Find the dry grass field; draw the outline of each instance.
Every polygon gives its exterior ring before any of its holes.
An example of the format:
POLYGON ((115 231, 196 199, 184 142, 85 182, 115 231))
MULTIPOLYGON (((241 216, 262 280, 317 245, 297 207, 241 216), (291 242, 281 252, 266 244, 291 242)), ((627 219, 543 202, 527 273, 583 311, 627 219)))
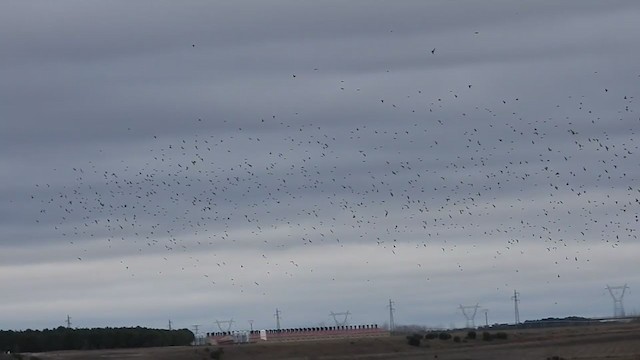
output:
MULTIPOLYGON (((479 339, 456 343, 450 340, 423 340, 420 347, 409 346, 404 336, 370 339, 329 340, 325 341, 288 343, 267 343, 226 346, 220 359, 229 360, 251 360, 255 359, 276 360, 307 360, 394 359, 415 360, 422 359, 459 360, 474 359, 478 360, 501 359, 582 359, 597 360, 601 359, 640 360, 640 322, 631 324, 604 324, 596 326, 506 331, 509 339, 486 341, 479 339)), ((212 354, 217 347, 174 347, 135 349, 55 352, 34 354, 25 354, 24 359, 29 359, 32 355, 43 360, 63 359, 76 360, 92 359, 187 360, 200 360, 216 358, 212 354)), ((451 333, 463 337, 465 333, 451 333)))

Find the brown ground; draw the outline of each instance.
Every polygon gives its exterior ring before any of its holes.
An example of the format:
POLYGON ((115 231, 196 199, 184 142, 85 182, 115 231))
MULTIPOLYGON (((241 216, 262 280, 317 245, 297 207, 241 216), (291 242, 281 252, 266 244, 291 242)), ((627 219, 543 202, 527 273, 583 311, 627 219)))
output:
MULTIPOLYGON (((311 360, 392 359, 415 360, 421 359, 458 360, 520 359, 524 360, 545 359, 557 356, 563 359, 616 360, 640 360, 640 323, 632 324, 611 324, 583 327, 506 331, 510 339, 485 342, 480 339, 459 343, 437 340, 424 340, 420 348, 407 345, 405 336, 395 336, 387 338, 369 339, 334 340, 299 343, 268 343, 245 345, 225 346, 221 360, 251 360, 255 359, 276 360, 311 360)), ((32 354, 43 360, 58 359, 80 360, 89 359, 189 360, 211 359, 211 352, 215 351, 216 347, 173 347, 117 350, 69 351, 32 354)))

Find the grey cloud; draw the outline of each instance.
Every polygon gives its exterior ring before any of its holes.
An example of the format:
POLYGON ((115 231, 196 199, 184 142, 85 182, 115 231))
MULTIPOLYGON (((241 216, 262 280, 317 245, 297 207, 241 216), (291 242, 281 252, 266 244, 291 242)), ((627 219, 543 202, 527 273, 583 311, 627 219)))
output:
POLYGON ((10 295, 0 308, 11 328, 57 326, 69 311, 79 325, 164 325, 168 316, 186 325, 220 317, 250 316, 263 327, 271 327, 274 307, 280 307, 291 327, 331 321, 327 312, 351 309, 357 322, 385 322, 385 303, 391 296, 397 302, 399 322, 446 326, 463 322, 456 304, 481 302, 495 321, 510 321, 511 314, 503 309, 514 287, 522 291, 525 317, 608 314, 609 302, 600 294, 605 282, 638 283, 633 271, 639 191, 637 187, 637 50, 632 46, 640 8, 632 1, 571 3, 407 1, 293 2, 175 3, 69 2, 10 3, 0 14, 0 46, 3 50, 0 119, 0 274, 10 295), (575 307, 567 300, 577 295, 594 301, 575 307), (116 300, 119 304, 98 313, 90 309, 116 300), (45 295, 55 300, 43 305, 45 295))

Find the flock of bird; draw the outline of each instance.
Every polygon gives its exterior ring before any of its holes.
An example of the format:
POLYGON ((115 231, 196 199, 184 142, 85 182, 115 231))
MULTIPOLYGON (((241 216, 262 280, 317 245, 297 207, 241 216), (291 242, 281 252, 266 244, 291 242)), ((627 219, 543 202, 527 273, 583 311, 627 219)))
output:
MULTIPOLYGON (((45 182, 38 184, 30 198, 40 206, 36 222, 50 224, 69 245, 74 259, 85 261, 122 247, 166 263, 165 272, 215 263, 218 271, 202 270, 202 280, 213 286, 228 284, 240 288, 267 287, 262 280, 241 281, 233 274, 258 262, 270 269, 268 276, 295 277, 314 270, 295 257, 284 264, 271 259, 275 251, 314 252, 314 248, 332 246, 338 251, 348 245, 375 247, 391 257, 401 258, 408 253, 439 254, 444 257, 461 250, 463 245, 492 247, 494 263, 513 254, 525 255, 530 246, 547 249, 549 268, 565 261, 578 268, 591 260, 592 252, 566 254, 575 245, 606 245, 615 248, 637 239, 640 198, 637 131, 640 127, 633 96, 604 87, 595 94, 570 94, 553 104, 537 104, 535 98, 497 98, 481 106, 465 104, 483 84, 469 84, 432 99, 422 88, 392 97, 371 97, 344 79, 332 90, 341 94, 353 92, 377 114, 376 119, 330 119, 314 122, 306 119, 302 111, 263 115, 248 126, 213 118, 190 119, 201 131, 180 137, 152 133, 140 135, 149 146, 142 152, 122 158, 71 164, 65 171, 73 176, 73 183, 58 189, 45 182), (247 249, 247 263, 236 263, 217 255, 226 249, 247 249), (175 253, 189 254, 189 264, 175 260, 175 253)), ((312 81, 300 73, 288 76, 291 82, 312 81)), ((130 261, 122 259, 121 268, 136 276, 130 261)), ((422 272, 423 264, 416 263, 415 272, 422 272)), ((465 263, 454 264, 463 273, 465 263)), ((350 274, 332 275, 326 281, 350 274)), ((366 266, 366 258, 354 266, 366 266)))

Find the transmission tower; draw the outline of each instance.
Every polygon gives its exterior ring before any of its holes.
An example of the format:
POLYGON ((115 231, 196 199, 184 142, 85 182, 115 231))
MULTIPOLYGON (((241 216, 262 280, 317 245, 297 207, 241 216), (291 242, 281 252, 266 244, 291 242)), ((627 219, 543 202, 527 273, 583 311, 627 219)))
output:
POLYGON ((332 312, 330 312, 330 316, 332 316, 337 327, 338 326, 344 326, 348 325, 348 318, 351 313, 349 311, 337 313, 336 313, 332 312), (344 316, 343 320, 341 321, 337 318, 340 316, 344 316))
POLYGON ((274 315, 276 319, 276 327, 279 331, 281 328, 280 321, 281 311, 277 308, 276 307, 276 311, 274 315))
POLYGON ((514 295, 510 298, 514 301, 515 319, 515 323, 516 325, 520 324, 519 309, 518 304, 520 301, 519 297, 520 293, 515 290, 514 291, 514 295))
POLYGON ((611 286, 607 285, 606 289, 607 288, 611 295, 613 299, 614 303, 614 317, 625 317, 625 311, 623 305, 623 299, 625 292, 629 287, 625 284, 622 286, 611 286))
POLYGON ((221 332, 230 332, 232 325, 234 322, 233 318, 229 320, 223 320, 225 321, 215 320, 215 321, 217 325, 221 332), (223 325, 226 325, 226 331, 223 327, 223 325))
POLYGON ((466 327, 469 328, 475 328, 475 318, 479 305, 477 304, 473 306, 466 306, 460 305, 459 307, 463 315, 466 319, 466 327), (473 312, 466 312, 469 310, 473 310, 473 312))
POLYGON ((394 307, 395 302, 393 302, 390 298, 389 301, 389 305, 387 306, 389 309, 389 331, 392 332, 395 330, 394 315, 395 308, 394 307))
POLYGON ((250 331, 253 331, 253 326, 254 320, 248 320, 248 321, 250 325, 250 331))
POLYGON ((172 330, 172 322, 169 318, 168 323, 168 330, 172 330))
POLYGON ((68 315, 67 314, 66 323, 67 328, 71 328, 71 317, 68 315))

